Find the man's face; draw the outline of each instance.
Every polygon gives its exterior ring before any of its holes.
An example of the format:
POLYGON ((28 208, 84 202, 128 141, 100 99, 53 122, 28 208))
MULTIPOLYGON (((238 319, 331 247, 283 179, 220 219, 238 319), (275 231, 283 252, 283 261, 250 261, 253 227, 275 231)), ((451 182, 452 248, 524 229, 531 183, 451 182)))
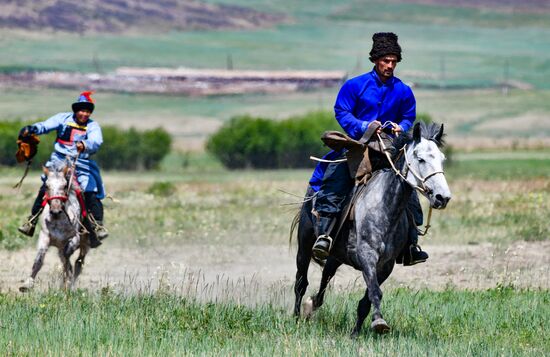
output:
POLYGON ((375 66, 376 70, 383 82, 384 82, 388 79, 393 76, 394 70, 397 64, 397 55, 387 55, 382 57, 375 61, 375 66))
POLYGON ((80 110, 75 114, 77 122, 80 124, 86 124, 89 119, 90 115, 91 115, 91 111, 86 109, 81 109, 83 110, 80 110))

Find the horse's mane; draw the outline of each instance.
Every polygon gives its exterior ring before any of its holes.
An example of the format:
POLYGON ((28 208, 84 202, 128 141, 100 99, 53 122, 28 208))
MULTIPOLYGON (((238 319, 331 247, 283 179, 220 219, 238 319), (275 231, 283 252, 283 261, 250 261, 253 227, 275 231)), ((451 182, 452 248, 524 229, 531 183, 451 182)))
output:
MULTIPOLYGON (((446 134, 444 134, 438 141, 437 136, 442 124, 434 123, 427 124, 421 121, 417 123, 420 125, 421 132, 421 136, 427 140, 430 140, 436 143, 439 148, 445 146, 445 142, 444 138, 446 134)), ((392 140, 392 146, 390 151, 394 158, 404 146, 411 143, 413 139, 412 131, 399 135, 392 140)))

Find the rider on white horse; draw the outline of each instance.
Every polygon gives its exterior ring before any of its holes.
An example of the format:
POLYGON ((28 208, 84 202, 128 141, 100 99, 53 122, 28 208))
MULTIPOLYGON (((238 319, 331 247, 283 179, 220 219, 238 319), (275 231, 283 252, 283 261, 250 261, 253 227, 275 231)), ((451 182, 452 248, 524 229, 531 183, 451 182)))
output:
MULTIPOLYGON (((73 112, 59 113, 42 122, 27 126, 21 129, 20 136, 25 136, 33 134, 40 135, 56 130, 57 138, 54 147, 54 151, 45 166, 51 167, 67 160, 71 163, 76 159, 76 178, 84 194, 85 207, 89 218, 83 220, 83 224, 89 232, 90 245, 93 249, 101 244, 100 240, 107 237, 108 233, 103 224, 103 207, 101 200, 106 196, 98 165, 89 157, 97 152, 103 142, 102 132, 98 123, 90 118, 95 106, 91 96, 92 92, 83 92, 72 106, 73 112)), ((25 224, 17 229, 22 233, 31 237, 34 233, 36 224, 42 210, 44 195, 46 188, 43 183, 32 207, 31 215, 25 224)), ((42 174, 42 181, 46 182, 46 176, 42 174)))

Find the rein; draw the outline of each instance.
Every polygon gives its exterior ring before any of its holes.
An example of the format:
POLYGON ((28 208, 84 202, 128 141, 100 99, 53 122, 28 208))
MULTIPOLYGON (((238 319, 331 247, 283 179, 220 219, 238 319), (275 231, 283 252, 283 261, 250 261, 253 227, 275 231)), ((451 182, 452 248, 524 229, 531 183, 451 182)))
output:
MULTIPOLYGON (((425 182, 430 178, 437 174, 444 174, 444 171, 435 171, 429 174, 423 178, 417 173, 413 170, 411 165, 407 157, 406 153, 406 149, 407 145, 404 145, 400 150, 399 158, 403 154, 407 169, 404 176, 401 171, 397 169, 392 159, 389 154, 388 150, 379 134, 377 133, 378 140, 390 164, 396 175, 400 177, 415 189, 423 194, 427 194, 431 191, 425 186, 425 182), (412 184, 405 178, 409 171, 410 171, 417 180, 420 181, 421 186, 412 184)), ((430 204, 427 222, 422 233, 419 229, 418 235, 422 236, 426 235, 428 231, 431 226, 430 223, 433 209, 430 204)))

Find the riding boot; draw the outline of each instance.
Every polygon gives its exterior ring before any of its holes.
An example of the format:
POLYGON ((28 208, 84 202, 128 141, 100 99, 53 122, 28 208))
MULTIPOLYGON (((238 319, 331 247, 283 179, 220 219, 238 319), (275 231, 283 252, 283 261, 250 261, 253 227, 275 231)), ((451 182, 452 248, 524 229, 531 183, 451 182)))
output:
POLYGON ((418 231, 416 225, 412 222, 411 222, 408 236, 409 240, 409 244, 404 253, 403 258, 403 266, 411 266, 420 263, 425 262, 430 256, 425 252, 424 252, 418 244, 418 231))
POLYGON ((313 254, 315 258, 322 261, 326 259, 329 255, 333 244, 333 238, 329 236, 333 227, 334 217, 319 216, 316 223, 316 229, 317 239, 313 247, 313 254))
POLYGON ((35 230, 41 211, 38 214, 34 215, 30 215, 25 223, 19 227, 18 226, 18 231, 27 236, 32 237, 34 234, 35 230))
POLYGON ((102 242, 98 239, 89 216, 87 216, 82 219, 82 223, 88 232, 88 237, 89 243, 91 248, 96 248, 102 244, 102 242))
POLYGON ((42 204, 43 199, 46 191, 46 186, 42 185, 39 190, 32 207, 31 211, 31 215, 28 217, 26 222, 18 228, 18 231, 30 237, 32 237, 35 231, 36 225, 38 221, 40 215, 43 209, 42 204))
POLYGON ((108 237, 109 233, 103 224, 103 206, 101 202, 97 197, 96 192, 85 192, 84 195, 85 200, 86 208, 89 214, 89 218, 93 229, 96 236, 100 241, 108 237))

